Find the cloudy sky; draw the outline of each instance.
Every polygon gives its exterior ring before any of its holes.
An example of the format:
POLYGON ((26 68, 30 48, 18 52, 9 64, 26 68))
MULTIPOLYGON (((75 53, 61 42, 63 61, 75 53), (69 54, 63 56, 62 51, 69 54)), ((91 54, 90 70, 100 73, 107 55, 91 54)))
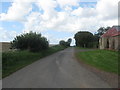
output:
MULTIPOLYGON (((104 26, 104 27, 116 25, 118 24, 118 1, 120 0, 10 0, 4 1, 6 0, 1 0, 0 3, 0 13, 0 41, 4 41, 4 42, 8 41, 12 41, 15 36, 24 33, 31 31, 35 31, 42 34, 44 36, 48 38, 49 42, 53 44, 57 44, 61 39, 66 40, 69 38, 73 38, 75 33, 79 31, 89 31, 93 33, 93 34, 97 31, 99 27, 104 26)), ((72 43, 73 45, 74 43, 74 39, 72 43)))

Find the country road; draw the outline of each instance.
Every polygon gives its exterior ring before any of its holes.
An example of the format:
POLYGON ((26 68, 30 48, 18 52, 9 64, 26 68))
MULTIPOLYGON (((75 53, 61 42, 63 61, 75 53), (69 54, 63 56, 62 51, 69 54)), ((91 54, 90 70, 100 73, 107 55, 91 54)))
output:
POLYGON ((87 69, 80 65, 76 59, 75 61, 74 52, 74 48, 72 47, 66 49, 51 55, 41 59, 42 60, 39 60, 30 65, 29 65, 22 69, 3 79, 3 88, 110 88, 110 86, 104 81, 95 74, 87 69))

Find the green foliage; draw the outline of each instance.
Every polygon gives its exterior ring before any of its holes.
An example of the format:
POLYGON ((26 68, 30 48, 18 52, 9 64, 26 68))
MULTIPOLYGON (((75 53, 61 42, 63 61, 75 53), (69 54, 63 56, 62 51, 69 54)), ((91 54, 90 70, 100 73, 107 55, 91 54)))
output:
POLYGON ((63 40, 62 40, 58 43, 62 46, 66 46, 66 42, 63 40))
POLYGON ((67 41, 67 46, 71 46, 70 45, 72 41, 72 39, 70 37, 67 41))
POLYGON ((81 32, 77 32, 74 37, 76 41, 76 46, 85 47, 87 47, 88 48, 93 46, 91 42, 93 42, 94 37, 92 33, 85 31, 79 31, 81 32))
POLYGON ((107 30, 108 30, 112 27, 105 27, 107 28, 103 27, 101 27, 96 31, 98 32, 94 34, 94 42, 93 47, 98 48, 99 46, 99 39, 103 34, 107 32, 107 30))
POLYGON ((101 27, 96 31, 98 32, 93 35, 92 33, 84 31, 79 31, 81 32, 76 33, 74 37, 76 41, 76 46, 83 47, 87 47, 88 48, 92 47, 97 48, 99 47, 99 40, 100 36, 104 34, 106 31, 107 33, 108 28, 109 29, 111 28, 109 27, 104 28, 106 27, 101 27))
POLYGON ((72 39, 70 37, 67 41, 67 42, 63 40, 62 39, 59 43, 59 45, 67 47, 69 47, 72 41, 72 39))
POLYGON ((12 47, 15 48, 22 50, 26 50, 27 49, 34 52, 43 50, 48 48, 49 45, 47 39, 46 38, 41 36, 41 34, 37 34, 36 32, 31 32, 29 33, 23 34, 18 36, 17 35, 15 39, 14 37, 14 40, 12 42, 12 47))
POLYGON ((99 48, 99 36, 95 34, 94 35, 93 40, 92 44, 93 42, 93 48, 99 48))
POLYGON ((2 77, 5 77, 18 70, 26 66, 27 65, 28 65, 38 60, 39 60, 39 59, 54 53, 61 50, 65 49, 65 47, 57 45, 52 47, 51 47, 43 51, 34 53, 32 52, 26 51, 28 50, 16 51, 11 51, 2 53, 2 77))
POLYGON ((98 29, 96 34, 94 34, 98 36, 98 37, 102 36, 106 31, 107 33, 107 29, 108 30, 112 27, 107 26, 109 27, 104 28, 106 27, 101 27, 98 29))
MULTIPOLYGON (((111 51, 105 50, 95 50, 93 51, 89 51, 81 52, 77 53, 77 57, 81 60, 87 64, 91 65, 99 69, 104 70, 109 72, 118 73, 118 52, 111 51)), ((119 74, 120 76, 120 71, 119 74)))

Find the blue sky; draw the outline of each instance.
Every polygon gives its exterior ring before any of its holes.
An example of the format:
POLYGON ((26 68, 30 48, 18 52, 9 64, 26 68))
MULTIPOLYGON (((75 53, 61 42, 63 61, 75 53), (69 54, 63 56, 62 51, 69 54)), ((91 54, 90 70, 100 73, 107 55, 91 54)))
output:
MULTIPOLYGON (((82 30, 85 31, 89 31, 93 33, 95 33, 100 26, 107 26, 107 25, 111 26, 113 25, 111 20, 107 20, 111 22, 107 22, 105 23, 103 22, 105 17, 101 12, 101 16, 100 18, 100 13, 102 10, 99 4, 103 4, 101 3, 107 4, 107 2, 105 3, 103 0, 100 1, 96 0, 73 0, 69 1, 59 0, 48 0, 48 2, 44 1, 36 2, 24 2, 17 0, 13 1, 15 2, 0 2, 0 5, 2 5, 2 8, 0 8, 0 21, 1 25, 0 28, 0 32, 2 32, 1 37, 2 37, 1 41, 12 41, 15 36, 20 34, 23 33, 31 31, 31 30, 37 32, 42 33, 43 36, 46 36, 51 44, 56 44, 60 41, 58 40, 66 40, 69 38, 73 38, 75 33, 82 30), (96 21, 97 19, 102 21, 100 23, 96 21), (94 21, 94 24, 90 22, 94 21), (97 10, 98 8, 98 12, 97 10)), ((72 45, 74 45, 74 40, 73 40, 72 45)), ((103 8, 108 8, 103 5, 101 5, 105 7, 103 8)), ((110 16, 111 18, 114 16, 110 16)), ((112 7, 113 5, 109 6, 112 7)), ((116 19, 115 17, 114 21, 116 19)))

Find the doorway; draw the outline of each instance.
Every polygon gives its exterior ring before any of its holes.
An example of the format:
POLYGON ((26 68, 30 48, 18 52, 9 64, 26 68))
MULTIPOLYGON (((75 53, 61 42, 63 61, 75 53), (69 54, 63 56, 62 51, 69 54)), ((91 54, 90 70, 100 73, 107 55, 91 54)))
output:
POLYGON ((107 47, 105 48, 109 48, 109 39, 107 39, 107 46, 106 44, 107 47))

